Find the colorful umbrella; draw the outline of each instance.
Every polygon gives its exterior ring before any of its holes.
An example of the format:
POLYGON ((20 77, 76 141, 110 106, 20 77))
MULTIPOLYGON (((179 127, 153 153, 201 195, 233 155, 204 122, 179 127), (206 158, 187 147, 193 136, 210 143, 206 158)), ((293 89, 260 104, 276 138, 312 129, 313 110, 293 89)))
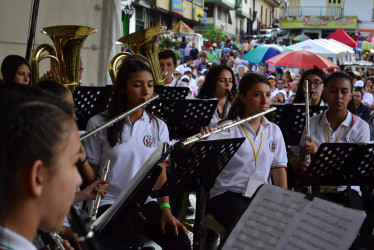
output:
POLYGON ((192 29, 185 23, 181 20, 171 29, 174 33, 183 33, 181 32, 190 33, 194 33, 194 30, 192 29))
POLYGON ((282 49, 280 47, 268 45, 261 45, 263 46, 259 46, 252 50, 246 53, 243 57, 243 59, 248 61, 252 63, 265 63, 265 61, 277 55, 282 53, 282 49))
POLYGON ((370 51, 370 49, 374 49, 374 44, 370 42, 366 41, 358 41, 358 48, 360 48, 365 51, 370 51))
POLYGON ((298 42, 301 41, 309 40, 311 38, 309 36, 303 35, 299 35, 295 37, 294 36, 293 40, 298 42))
POLYGON ((279 66, 289 66, 301 68, 313 68, 315 65, 319 68, 334 68, 339 69, 339 67, 326 57, 317 54, 309 51, 299 50, 301 51, 292 51, 283 53, 276 56, 266 61, 266 63, 273 64, 279 66))

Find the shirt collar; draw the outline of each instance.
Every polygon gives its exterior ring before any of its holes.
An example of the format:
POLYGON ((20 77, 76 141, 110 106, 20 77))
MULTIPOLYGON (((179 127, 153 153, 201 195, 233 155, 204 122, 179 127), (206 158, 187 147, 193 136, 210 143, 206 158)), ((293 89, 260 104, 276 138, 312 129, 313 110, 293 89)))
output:
POLYGON ((35 246, 25 238, 22 236, 4 227, 0 227, 0 248, 2 247, 6 249, 32 249, 30 250, 34 249, 36 250, 35 246))
MULTIPOLYGON (((354 116, 352 114, 348 109, 347 111, 347 115, 345 119, 343 121, 340 126, 342 125, 346 127, 352 127, 353 125, 354 120, 354 116)), ((324 126, 329 123, 326 116, 328 109, 327 110, 323 112, 320 118, 319 124, 323 125, 324 126)))

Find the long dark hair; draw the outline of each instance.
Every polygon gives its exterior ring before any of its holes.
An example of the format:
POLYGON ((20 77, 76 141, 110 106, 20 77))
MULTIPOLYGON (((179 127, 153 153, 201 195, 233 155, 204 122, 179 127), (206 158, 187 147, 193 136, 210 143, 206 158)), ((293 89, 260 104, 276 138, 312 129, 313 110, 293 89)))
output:
POLYGON ((226 120, 234 120, 239 116, 241 116, 244 112, 244 106, 239 97, 240 94, 244 95, 252 88, 254 84, 259 83, 263 83, 269 86, 270 88, 270 84, 265 76, 261 74, 257 73, 249 72, 251 73, 246 73, 239 82, 239 91, 238 95, 234 101, 232 105, 226 118, 220 121, 220 123, 226 120))
MULTIPOLYGON (((338 71, 334 72, 330 75, 327 77, 325 86, 324 87, 325 91, 329 83, 330 82, 335 79, 343 79, 347 80, 350 84, 350 88, 351 94, 353 91, 353 82, 351 77, 347 74, 341 71, 338 71)), ((353 97, 349 102, 347 106, 347 109, 353 114, 357 115, 357 113, 354 106, 353 97)))
MULTIPOLYGON (((147 71, 152 74, 151 68, 142 60, 141 60, 134 55, 126 58, 122 64, 117 75, 116 83, 113 89, 112 99, 109 106, 108 111, 108 120, 113 118, 125 112, 126 110, 125 103, 126 105, 126 85, 132 74, 139 71, 147 71)), ((108 141, 111 147, 115 147, 116 143, 121 143, 122 132, 125 121, 125 118, 113 124, 114 125, 108 128, 108 141)))
POLYGON ((228 98, 228 99, 231 103, 235 97, 237 93, 237 89, 235 80, 235 76, 231 68, 225 65, 218 65, 213 67, 209 70, 209 71, 201 88, 197 96, 197 98, 206 99, 213 98, 213 94, 217 85, 217 83, 219 76, 223 70, 227 70, 231 73, 233 81, 233 85, 231 91, 231 93, 228 98))
POLYGON ((6 215, 15 203, 19 188, 19 184, 16 180, 16 176, 22 171, 33 165, 36 160, 41 160, 48 167, 52 168, 57 160, 56 156, 61 147, 66 141, 66 132, 70 130, 67 124, 70 121, 73 126, 74 120, 70 106, 44 91, 42 91, 22 85, 8 84, 2 84, 0 87, 0 116, 4 118, 0 120, 0 199, 3 203, 0 207, 0 225, 2 225, 6 215))
POLYGON ((30 65, 26 59, 18 55, 9 55, 4 58, 4 59, 1 66, 1 71, 5 83, 13 83, 14 81, 15 75, 17 71, 18 67, 24 64, 31 70, 31 69, 30 65))
MULTIPOLYGON (((326 77, 324 73, 321 69, 315 68, 311 69, 309 69, 302 74, 297 91, 295 96, 294 103, 305 103, 305 99, 303 87, 303 84, 307 76, 311 75, 312 74, 317 75, 322 81, 325 85, 326 79, 326 77)), ((322 95, 321 96, 321 97, 318 103, 319 103, 324 99, 322 95)))

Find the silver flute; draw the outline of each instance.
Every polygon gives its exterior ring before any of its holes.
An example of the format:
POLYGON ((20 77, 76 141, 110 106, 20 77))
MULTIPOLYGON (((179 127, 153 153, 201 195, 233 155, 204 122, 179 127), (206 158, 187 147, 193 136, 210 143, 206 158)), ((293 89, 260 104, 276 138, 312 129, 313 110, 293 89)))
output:
POLYGON ((84 141, 85 140, 89 137, 96 134, 101 132, 104 128, 108 127, 117 122, 123 119, 141 108, 145 107, 147 105, 156 99, 160 98, 159 97, 159 95, 155 94, 152 98, 139 105, 128 111, 102 124, 102 125, 92 129, 88 131, 80 136, 80 141, 84 141))
POLYGON ((44 246, 45 249, 50 250, 64 250, 65 248, 63 244, 63 240, 60 235, 56 232, 46 232, 39 230, 38 231, 37 236, 38 238, 44 246))
POLYGON ((212 128, 212 132, 206 133, 205 134, 199 133, 186 139, 186 140, 181 143, 182 147, 186 146, 201 139, 207 138, 208 137, 212 134, 220 132, 235 126, 239 125, 267 114, 272 112, 276 110, 276 106, 271 108, 263 112, 257 114, 238 121, 233 121, 229 123, 218 126, 214 128, 212 128))
MULTIPOLYGON (((310 102, 309 93, 309 81, 307 80, 305 80, 304 88, 305 98, 305 133, 305 137, 310 137, 310 121, 309 106, 310 102)), ((311 161, 311 156, 312 155, 308 154, 306 155, 305 156, 304 161, 309 165, 311 161)), ((306 142, 309 142, 307 139, 306 142)))
MULTIPOLYGON (((96 198, 92 205, 90 213, 90 217, 92 221, 96 220, 97 218, 97 214, 101 199, 101 195, 98 193, 97 192, 96 198)), ((102 172, 101 178, 102 180, 106 180, 108 171, 109 171, 110 160, 108 159, 107 159, 104 165, 102 172)))

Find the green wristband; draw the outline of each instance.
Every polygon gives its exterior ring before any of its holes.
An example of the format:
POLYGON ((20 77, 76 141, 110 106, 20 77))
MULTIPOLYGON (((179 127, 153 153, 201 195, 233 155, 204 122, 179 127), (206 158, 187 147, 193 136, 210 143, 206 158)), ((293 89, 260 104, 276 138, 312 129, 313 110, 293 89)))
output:
POLYGON ((293 157, 289 160, 289 164, 292 165, 292 162, 296 159, 298 158, 294 156, 295 157, 293 157))
POLYGON ((164 203, 160 205, 160 210, 161 210, 166 207, 167 208, 169 208, 171 210, 170 204, 166 203, 164 203))

